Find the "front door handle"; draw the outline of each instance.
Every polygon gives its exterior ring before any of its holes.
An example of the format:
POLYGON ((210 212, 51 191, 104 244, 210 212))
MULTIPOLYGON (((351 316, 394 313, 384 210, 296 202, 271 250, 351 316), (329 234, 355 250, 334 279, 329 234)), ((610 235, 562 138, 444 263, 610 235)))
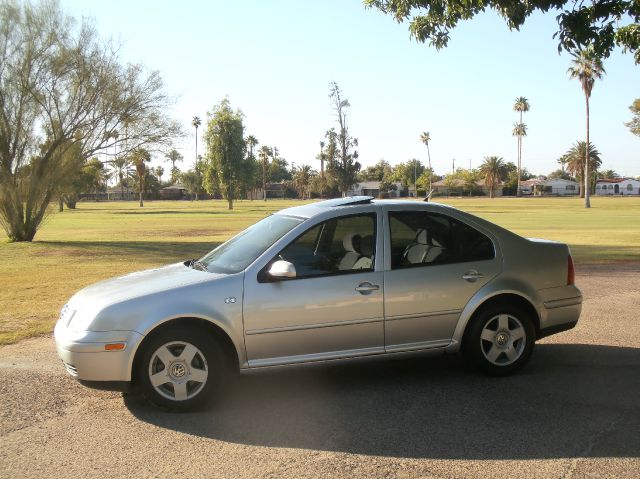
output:
POLYGON ((373 284, 369 282, 364 282, 360 284, 354 289, 358 292, 365 295, 377 290, 379 290, 379 285, 373 284))
POLYGON ((475 270, 471 270, 466 272, 465 272, 462 277, 465 281, 473 282, 484 277, 482 273, 475 270))

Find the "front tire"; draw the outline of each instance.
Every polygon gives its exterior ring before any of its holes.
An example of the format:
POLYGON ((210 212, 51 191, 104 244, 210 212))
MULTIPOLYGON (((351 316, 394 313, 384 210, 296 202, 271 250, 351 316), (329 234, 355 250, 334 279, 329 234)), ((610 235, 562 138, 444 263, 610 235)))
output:
POLYGON ((139 387, 144 397, 153 404, 168 409, 180 411, 193 410, 203 405, 222 390, 226 365, 225 358, 213 337, 205 331, 194 328, 169 328, 151 337, 144 347, 138 369, 139 387))
POLYGON ((524 366, 530 357, 534 349, 536 334, 532 319, 526 312, 515 306, 495 306, 480 312, 473 319, 465 336, 463 347, 463 353, 468 363, 485 373, 494 376, 505 376, 515 372, 524 366))

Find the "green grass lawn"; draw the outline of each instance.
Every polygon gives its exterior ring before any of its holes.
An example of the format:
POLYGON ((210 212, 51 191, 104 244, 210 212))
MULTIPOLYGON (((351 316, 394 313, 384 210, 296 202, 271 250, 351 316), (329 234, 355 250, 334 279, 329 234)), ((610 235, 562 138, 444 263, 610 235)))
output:
MULTIPOLYGON (((299 201, 237 201, 234 211, 228 211, 224 201, 178 202, 163 201, 147 202, 142 209, 134 202, 96 203, 79 203, 77 210, 66 210, 62 213, 52 212, 32 243, 0 243, 0 280, 3 287, 0 292, 0 345, 51 331, 60 308, 75 291, 98 280, 137 270, 200 256, 233 234, 272 212, 301 202, 299 201)), ((581 199, 570 198, 443 199, 439 200, 492 221, 525 236, 553 239, 570 243, 576 264, 612 262, 640 261, 640 198, 593 198, 591 210, 584 210, 581 199)))

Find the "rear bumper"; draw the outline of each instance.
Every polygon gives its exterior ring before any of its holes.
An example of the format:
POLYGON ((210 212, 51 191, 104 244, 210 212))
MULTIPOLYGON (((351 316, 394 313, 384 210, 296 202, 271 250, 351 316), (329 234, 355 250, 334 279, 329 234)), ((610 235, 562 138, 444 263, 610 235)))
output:
MULTIPOLYGON (((106 332, 74 331, 57 324, 54 333, 58 355, 70 375, 84 383, 85 382, 123 383, 130 382, 134 354, 143 338, 141 334, 134 331, 110 331, 106 332), (116 351, 105 351, 105 345, 111 343, 125 343, 124 349, 116 351)), ((102 389, 114 389, 103 385, 102 389)))
POLYGON ((576 326, 581 313, 582 305, 582 296, 578 295, 573 297, 550 300, 543 303, 544 310, 539 332, 538 339, 571 329, 576 326))

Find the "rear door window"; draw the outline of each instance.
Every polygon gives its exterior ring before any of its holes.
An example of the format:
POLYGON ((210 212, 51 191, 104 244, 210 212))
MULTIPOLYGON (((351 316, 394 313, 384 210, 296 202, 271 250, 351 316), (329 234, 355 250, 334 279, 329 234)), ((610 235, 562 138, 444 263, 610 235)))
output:
POLYGON ((474 228, 454 218, 441 214, 426 212, 390 212, 391 259, 392 269, 440 264, 481 261, 493 259, 495 255, 493 243, 488 237, 474 228))

